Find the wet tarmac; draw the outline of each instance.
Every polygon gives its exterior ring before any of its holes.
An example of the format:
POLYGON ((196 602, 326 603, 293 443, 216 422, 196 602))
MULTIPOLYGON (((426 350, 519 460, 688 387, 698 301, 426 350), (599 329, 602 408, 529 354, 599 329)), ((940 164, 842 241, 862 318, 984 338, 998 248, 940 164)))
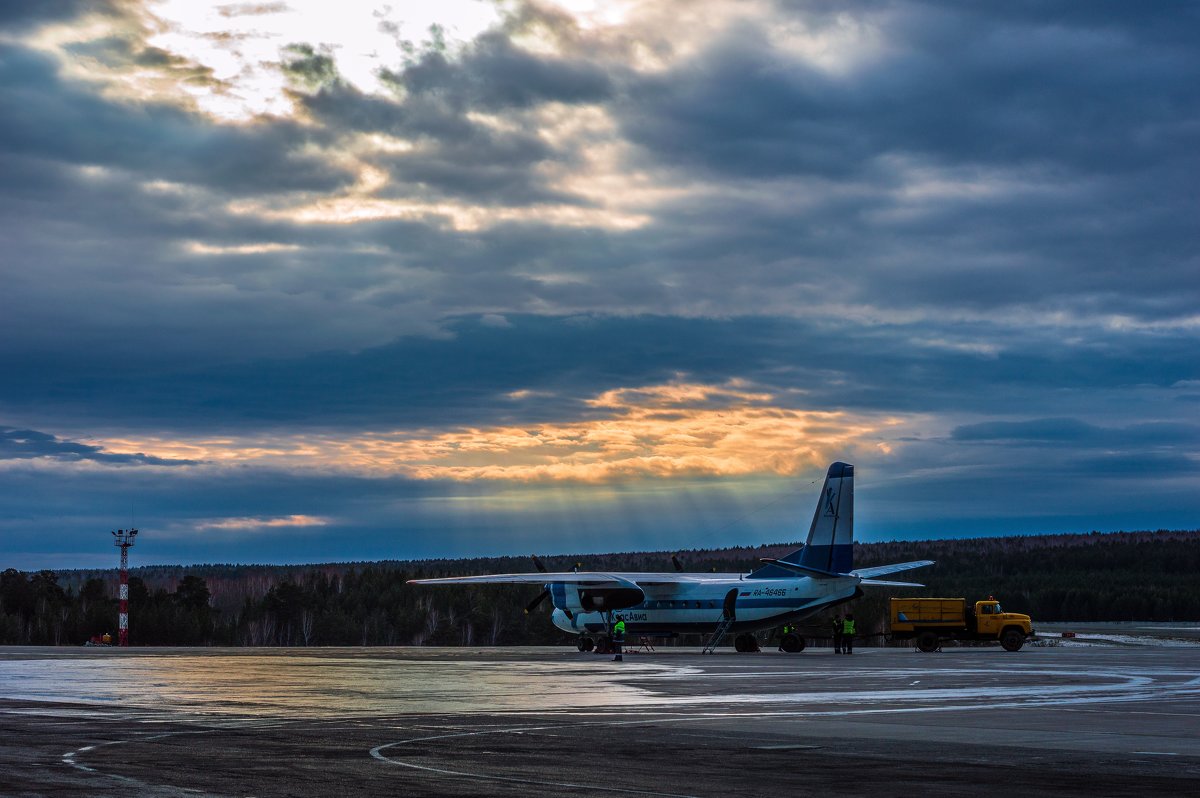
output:
POLYGON ((930 656, 900 649, 862 649, 849 657, 818 649, 795 655, 722 653, 708 658, 682 649, 629 655, 622 664, 569 649, 88 649, 0 648, 0 795, 324 796, 337 794, 439 796, 554 795, 1007 795, 1050 792, 1069 795, 1193 794, 1200 779, 1200 646, 1028 648, 1012 655, 995 648, 950 649, 930 656))

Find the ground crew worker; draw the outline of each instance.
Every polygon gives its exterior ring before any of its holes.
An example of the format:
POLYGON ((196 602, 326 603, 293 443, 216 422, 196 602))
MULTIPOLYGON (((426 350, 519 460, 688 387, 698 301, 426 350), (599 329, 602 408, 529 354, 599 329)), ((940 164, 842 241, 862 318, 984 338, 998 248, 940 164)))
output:
POLYGON ((626 625, 622 619, 618 619, 617 623, 613 627, 612 640, 615 655, 613 661, 619 662, 623 661, 623 651, 622 647, 624 641, 626 625))
POLYGON ((842 653, 842 645, 844 623, 841 615, 836 615, 833 620, 832 625, 834 649, 837 654, 842 653))
POLYGON ((792 633, 795 628, 785 623, 782 628, 780 636, 780 641, 779 646, 777 650, 783 652, 783 644, 784 638, 788 635, 792 633))
POLYGON ((851 613, 847 613, 843 622, 843 627, 842 631, 844 654, 852 654, 853 639, 855 635, 855 622, 851 613))

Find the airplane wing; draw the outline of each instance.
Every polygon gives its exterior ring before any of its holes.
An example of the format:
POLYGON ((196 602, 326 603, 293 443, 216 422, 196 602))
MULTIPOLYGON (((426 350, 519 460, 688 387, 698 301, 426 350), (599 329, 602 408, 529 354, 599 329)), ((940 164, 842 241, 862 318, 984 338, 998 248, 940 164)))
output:
POLYGON ((906 570, 932 565, 935 561, 923 560, 866 568, 855 569, 852 574, 861 577, 865 580, 878 576, 881 576, 906 570))
POLYGON ((741 578, 742 574, 697 573, 592 572, 540 572, 513 574, 496 574, 407 580, 409 584, 534 584, 543 585, 553 583, 575 584, 592 586, 631 587, 660 584, 694 583, 736 580, 741 578))
POLYGON ((925 584, 906 582, 880 580, 862 579, 859 584, 863 585, 874 586, 912 587, 925 587, 925 584))

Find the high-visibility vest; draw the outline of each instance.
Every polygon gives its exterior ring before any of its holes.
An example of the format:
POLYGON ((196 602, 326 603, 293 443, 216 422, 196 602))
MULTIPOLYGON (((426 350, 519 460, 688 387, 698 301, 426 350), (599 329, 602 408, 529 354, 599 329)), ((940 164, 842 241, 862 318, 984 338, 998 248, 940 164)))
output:
POLYGON ((623 620, 619 620, 615 625, 613 629, 614 633, 614 637, 618 639, 623 639, 625 632, 625 624, 623 620))
POLYGON ((842 630, 843 634, 848 635, 855 635, 855 623, 852 619, 848 619, 843 621, 843 626, 842 630))

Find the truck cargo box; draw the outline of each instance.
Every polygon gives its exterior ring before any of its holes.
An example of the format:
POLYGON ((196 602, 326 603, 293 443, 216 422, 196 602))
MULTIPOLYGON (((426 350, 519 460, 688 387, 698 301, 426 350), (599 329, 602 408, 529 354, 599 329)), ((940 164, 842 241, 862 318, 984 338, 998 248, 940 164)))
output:
POLYGON ((966 600, 962 598, 893 598, 889 601, 891 606, 890 621, 893 632, 912 632, 916 626, 925 627, 963 627, 966 623, 966 600))

